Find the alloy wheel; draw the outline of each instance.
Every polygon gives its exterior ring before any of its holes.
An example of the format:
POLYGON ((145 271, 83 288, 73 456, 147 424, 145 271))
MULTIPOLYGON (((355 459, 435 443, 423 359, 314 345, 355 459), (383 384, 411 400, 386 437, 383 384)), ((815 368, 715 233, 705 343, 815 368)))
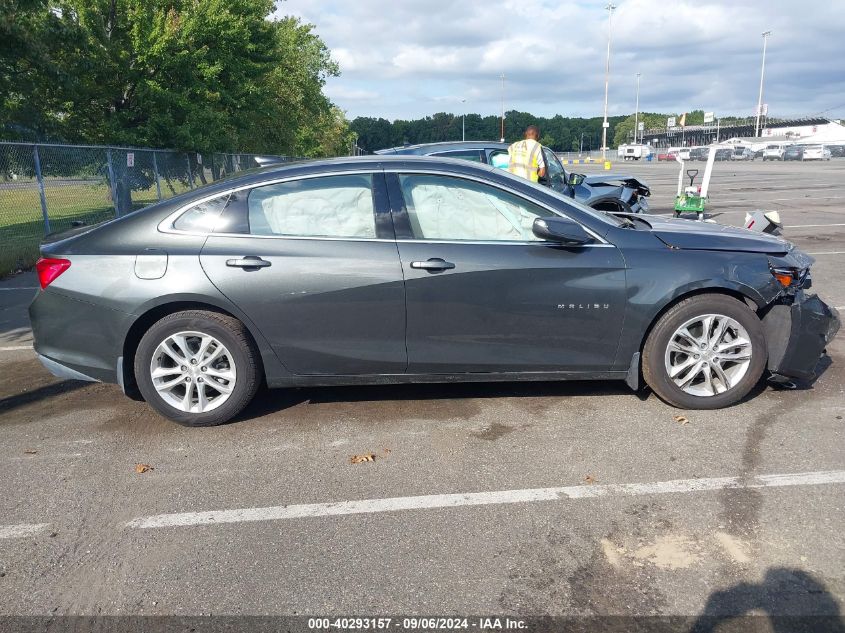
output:
POLYGON ((157 347, 150 362, 150 374, 154 388, 163 400, 180 411, 192 413, 203 413, 213 410, 228 400, 234 389, 237 377, 237 370, 232 354, 218 339, 206 333, 195 331, 184 331, 167 336, 157 347))
POLYGON ((744 327, 735 319, 720 314, 705 314, 689 320, 676 329, 670 338, 665 353, 665 369, 670 379, 683 391, 694 396, 708 397, 724 393, 737 385, 748 372, 753 353, 751 339, 744 327))

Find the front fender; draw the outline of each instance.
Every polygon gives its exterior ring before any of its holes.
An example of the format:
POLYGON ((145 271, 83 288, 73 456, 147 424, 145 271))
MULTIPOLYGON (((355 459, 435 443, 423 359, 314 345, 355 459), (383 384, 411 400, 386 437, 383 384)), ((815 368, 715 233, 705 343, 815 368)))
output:
POLYGON ((767 258, 764 254, 708 251, 689 251, 668 249, 656 251, 652 249, 625 250, 627 269, 627 304, 622 336, 614 368, 627 370, 634 354, 640 352, 652 325, 669 307, 687 296, 708 292, 727 294, 743 298, 755 309, 763 308, 783 294, 783 290, 770 272, 767 258))

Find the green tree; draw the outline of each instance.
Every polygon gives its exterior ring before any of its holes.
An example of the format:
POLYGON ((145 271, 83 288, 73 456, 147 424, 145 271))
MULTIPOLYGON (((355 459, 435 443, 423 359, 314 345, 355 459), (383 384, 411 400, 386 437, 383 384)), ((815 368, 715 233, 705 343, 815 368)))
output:
POLYGON ((304 141, 343 136, 343 123, 322 91, 326 78, 339 72, 326 47, 309 26, 294 18, 272 19, 274 0, 0 0, 0 109, 6 138, 22 136, 84 142, 164 147, 205 152, 236 150, 279 153, 321 153, 329 146, 303 146, 304 141))

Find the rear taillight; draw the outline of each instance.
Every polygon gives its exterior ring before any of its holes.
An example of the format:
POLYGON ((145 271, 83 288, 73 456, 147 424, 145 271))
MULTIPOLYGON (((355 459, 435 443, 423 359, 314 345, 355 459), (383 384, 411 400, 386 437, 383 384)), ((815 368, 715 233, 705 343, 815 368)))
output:
POLYGON ((41 258, 36 263, 36 268, 41 288, 44 289, 49 285, 65 271, 70 267, 71 263, 69 260, 56 258, 41 258))

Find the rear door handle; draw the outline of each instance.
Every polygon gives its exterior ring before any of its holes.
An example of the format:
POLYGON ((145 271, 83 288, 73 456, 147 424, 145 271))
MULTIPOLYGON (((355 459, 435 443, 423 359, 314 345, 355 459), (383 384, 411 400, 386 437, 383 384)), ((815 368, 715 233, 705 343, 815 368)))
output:
POLYGON ((422 269, 431 272, 435 272, 447 270, 455 268, 455 264, 444 260, 441 258, 431 258, 426 261, 412 261, 410 265, 412 269, 422 269))
POLYGON ((226 266, 230 267, 251 268, 262 268, 271 266, 271 262, 256 256, 248 256, 238 259, 230 259, 226 261, 226 266))

